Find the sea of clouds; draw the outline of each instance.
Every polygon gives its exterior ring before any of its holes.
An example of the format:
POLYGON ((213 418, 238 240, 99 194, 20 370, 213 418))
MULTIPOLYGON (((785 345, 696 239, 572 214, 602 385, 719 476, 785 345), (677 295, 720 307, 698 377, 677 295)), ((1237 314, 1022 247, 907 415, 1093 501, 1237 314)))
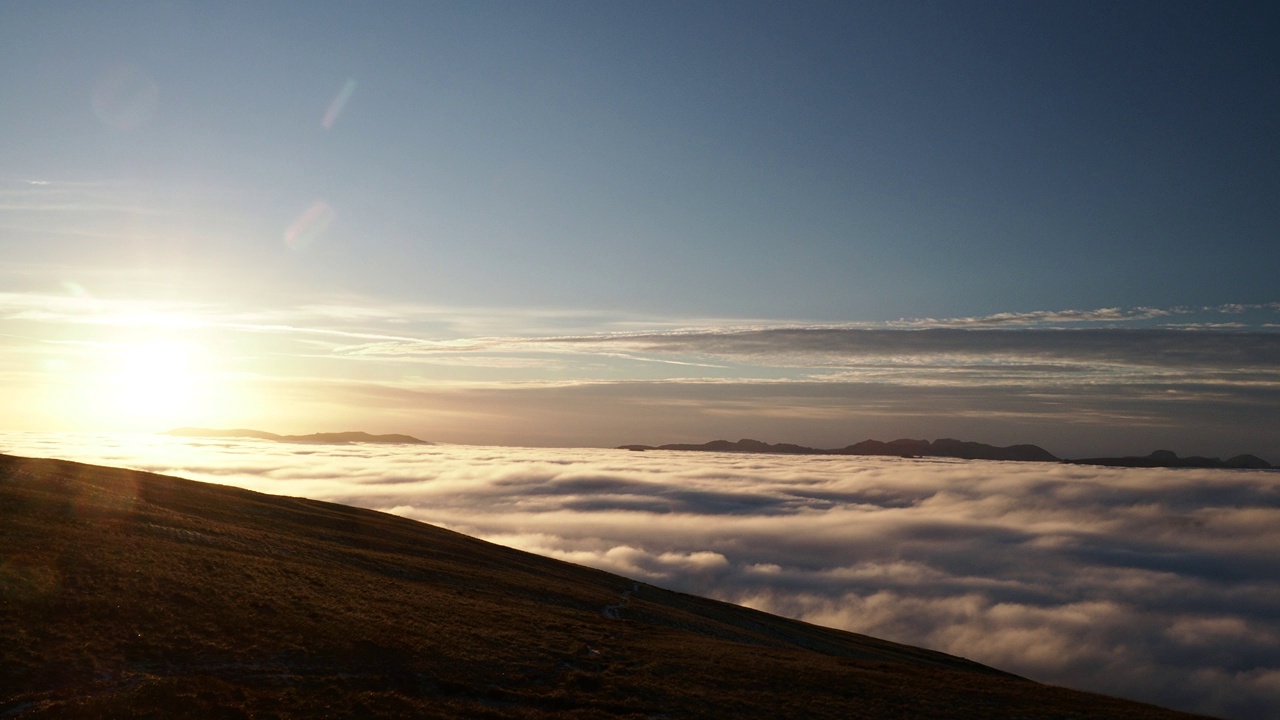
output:
POLYGON ((791 456, 458 446, 312 445, 217 439, 197 440, 145 436, 0 433, 0 452, 129 467, 286 495, 302 496, 387 511, 522 549, 614 572, 655 585, 714 597, 788 616, 967 657, 1037 680, 1231 718, 1280 717, 1280 472, 1103 468, 1060 464, 827 456, 791 456))

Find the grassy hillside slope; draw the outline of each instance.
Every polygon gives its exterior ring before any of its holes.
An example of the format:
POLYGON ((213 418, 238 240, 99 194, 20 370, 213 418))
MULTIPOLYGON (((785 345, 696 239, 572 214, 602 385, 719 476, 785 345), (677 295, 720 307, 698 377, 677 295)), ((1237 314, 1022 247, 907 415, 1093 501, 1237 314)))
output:
POLYGON ((387 514, 125 470, 0 455, 0 718, 905 718, 1187 718, 1191 716, 1136 703, 1040 685, 952 656, 796 622, 736 606, 638 584, 618 576, 514 550, 387 514))

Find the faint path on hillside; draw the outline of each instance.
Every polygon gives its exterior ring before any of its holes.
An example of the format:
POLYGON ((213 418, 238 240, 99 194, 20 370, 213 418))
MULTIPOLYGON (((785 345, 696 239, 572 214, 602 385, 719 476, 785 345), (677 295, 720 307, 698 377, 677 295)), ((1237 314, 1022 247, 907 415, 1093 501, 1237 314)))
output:
POLYGON ((639 591, 640 587, 640 582, 633 582, 632 588, 621 592, 621 602, 616 604, 606 605, 603 609, 602 613, 604 617, 612 619, 620 619, 620 611, 628 605, 633 594, 639 591))

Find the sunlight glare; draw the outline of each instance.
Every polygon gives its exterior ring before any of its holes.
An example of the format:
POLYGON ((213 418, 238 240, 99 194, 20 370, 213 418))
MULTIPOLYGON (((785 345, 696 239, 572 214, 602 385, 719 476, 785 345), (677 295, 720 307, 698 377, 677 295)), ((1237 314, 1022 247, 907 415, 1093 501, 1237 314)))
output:
POLYGON ((193 350, 190 345, 169 341, 153 341, 122 346, 114 356, 111 370, 104 379, 104 399, 106 407, 122 416, 136 419, 163 420, 180 417, 195 408, 204 394, 192 364, 193 350))

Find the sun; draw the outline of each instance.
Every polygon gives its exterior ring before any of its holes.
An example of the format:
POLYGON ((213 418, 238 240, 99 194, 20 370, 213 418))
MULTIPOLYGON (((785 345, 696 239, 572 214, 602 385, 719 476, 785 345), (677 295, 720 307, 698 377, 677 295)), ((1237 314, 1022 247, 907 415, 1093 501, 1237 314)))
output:
POLYGON ((175 342, 153 341, 145 344, 128 346, 119 354, 119 364, 114 378, 119 389, 128 399, 135 410, 150 413, 168 412, 188 404, 192 398, 196 385, 191 372, 189 351, 186 346, 175 342))
POLYGON ((103 372, 96 377, 98 411, 104 415, 114 416, 123 422, 165 423, 179 421, 190 415, 199 413, 209 398, 204 378, 196 366, 196 348, 186 343, 167 340, 152 340, 144 342, 120 344, 111 348, 103 372))
POLYGON ((133 333, 89 339, 48 342, 48 351, 36 364, 24 391, 6 398, 9 407, 26 413, 29 421, 50 429, 123 433, 150 433, 184 426, 217 425, 236 421, 262 405, 256 394, 245 389, 244 373, 235 373, 220 338, 198 337, 192 332, 133 333))

